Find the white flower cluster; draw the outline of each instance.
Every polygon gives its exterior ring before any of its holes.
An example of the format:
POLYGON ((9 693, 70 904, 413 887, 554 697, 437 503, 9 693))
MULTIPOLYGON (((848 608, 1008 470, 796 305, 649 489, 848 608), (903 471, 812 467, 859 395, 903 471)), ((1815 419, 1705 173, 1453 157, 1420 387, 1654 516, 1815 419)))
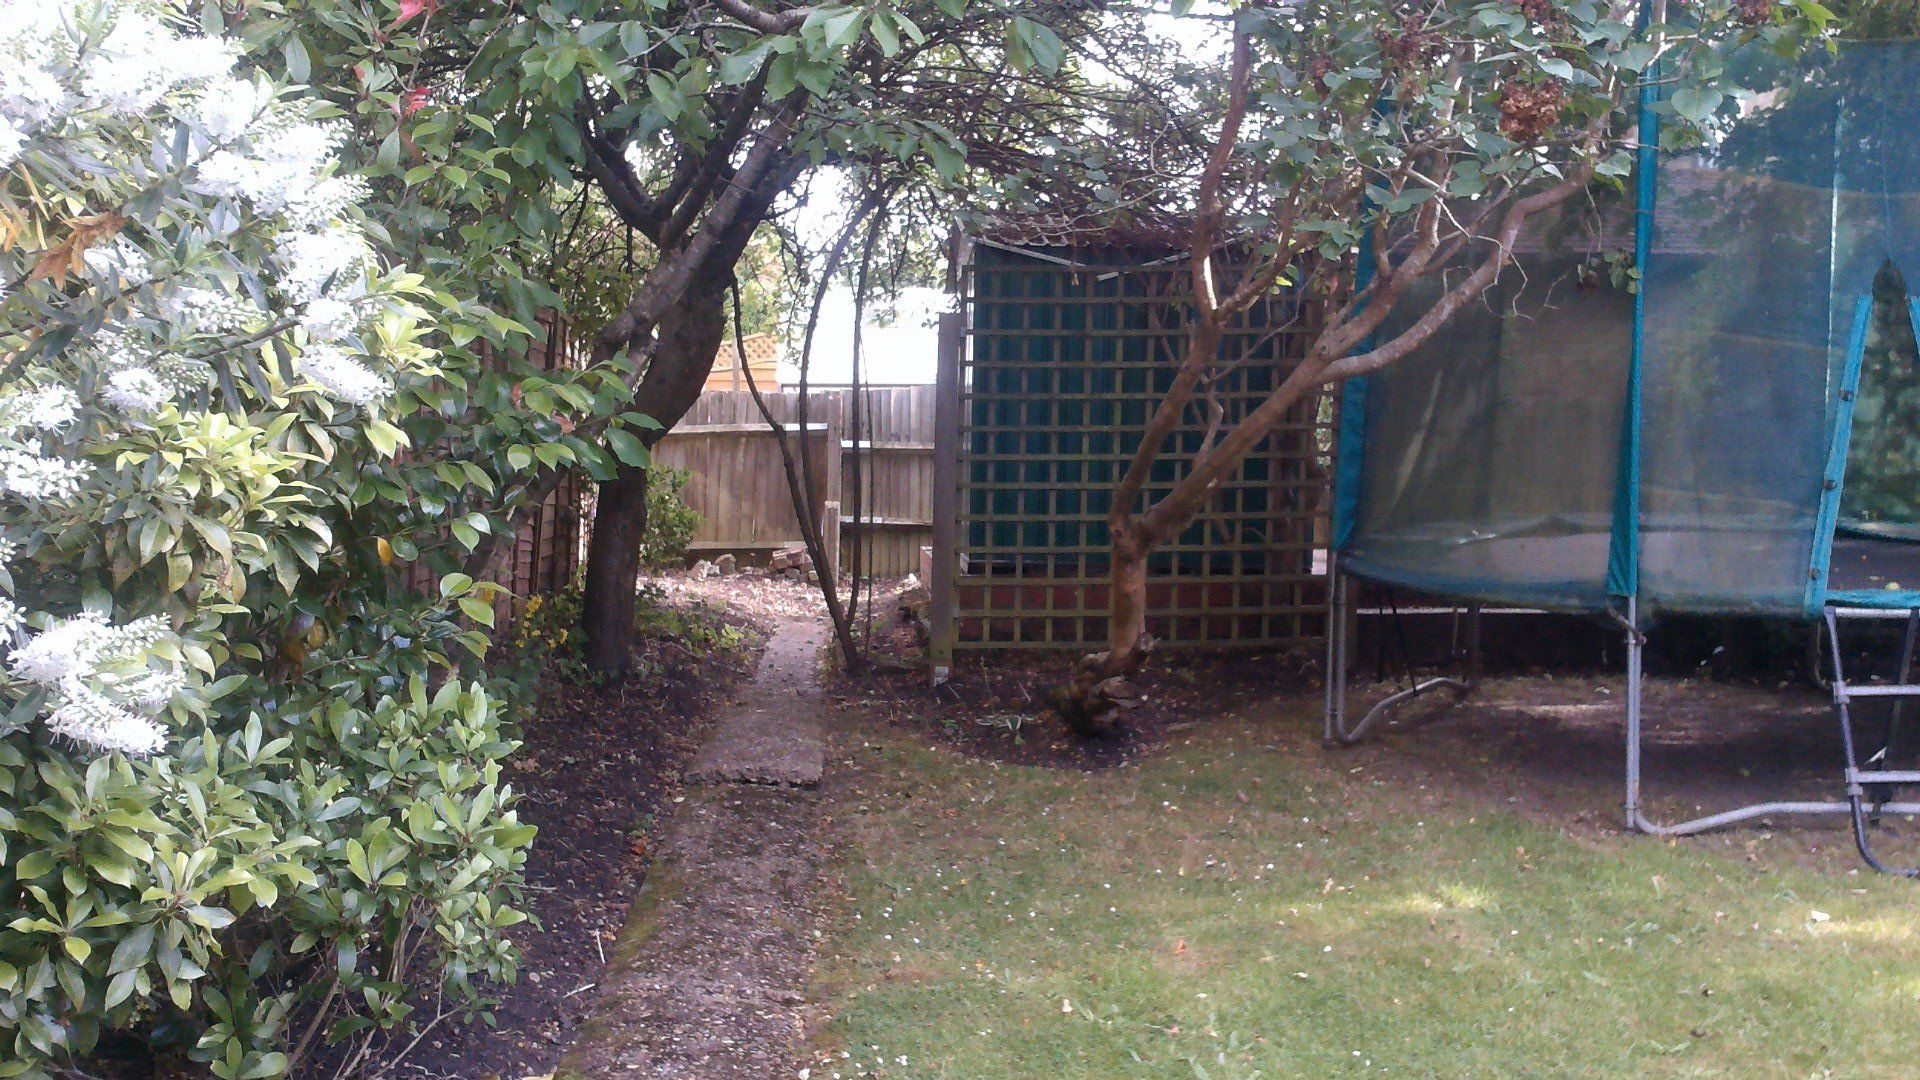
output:
POLYGON ((0 3, 0 169, 9 166, 20 155, 28 139, 77 110, 99 110, 118 115, 137 115, 152 108, 177 89, 204 83, 230 72, 236 60, 236 49, 217 38, 178 35, 147 11, 128 3, 113 5, 111 27, 102 39, 84 48, 73 39, 76 10, 95 6, 74 0, 6 0, 0 3))
POLYGON ((182 329, 198 333, 230 332, 245 329, 265 319, 268 313, 247 298, 199 286, 187 286, 175 290, 161 300, 160 309, 182 329))
POLYGON ((352 228, 336 225, 319 230, 287 233, 278 238, 276 256, 282 267, 280 286, 290 297, 303 302, 310 301, 357 283, 372 253, 364 237, 352 228))
POLYGON ((356 178, 328 175, 345 133, 339 125, 271 119, 257 125, 240 146, 216 151, 196 168, 195 190, 220 197, 245 199, 259 214, 280 216, 299 228, 317 228, 339 216, 349 205, 365 196, 367 188, 356 178))
POLYGON ((50 730, 96 749, 148 755, 164 747, 164 733, 155 718, 184 686, 179 673, 170 666, 156 667, 152 650, 167 633, 162 619, 150 617, 114 627, 96 613, 87 613, 56 622, 13 651, 7 664, 14 676, 51 691, 52 709, 47 721, 50 730))
POLYGON ((123 289, 137 288, 150 282, 153 276, 151 265, 145 253, 123 235, 117 235, 107 243, 87 248, 83 257, 89 273, 104 284, 123 289))
POLYGON ((392 392, 389 383, 362 363, 350 357, 334 345, 319 344, 308 348, 301 358, 301 372, 330 397, 348 404, 366 406, 386 398, 392 392))
POLYGON ((237 141, 267 119, 276 95, 270 84, 255 80, 231 77, 223 77, 208 84, 186 114, 186 119, 211 141, 223 145, 237 141))
POLYGON ((45 456, 14 446, 0 445, 0 494, 31 502, 77 498, 92 467, 86 463, 45 456))
POLYGON ((25 429, 41 432, 56 432, 72 424, 78 418, 79 402, 73 391, 65 386, 55 385, 46 387, 17 389, 0 399, 0 430, 11 433, 25 429))
POLYGON ((354 302, 330 296, 323 296, 314 299, 307 304, 300 318, 300 324, 314 341, 332 343, 340 340, 353 332, 361 323, 361 311, 354 302))
POLYGON ((212 372, 205 361, 173 353, 159 353, 123 334, 113 331, 103 331, 95 336, 90 345, 98 359, 97 368, 106 374, 100 393, 108 405, 126 414, 152 410, 177 395, 192 392, 207 385, 212 372), (130 407, 138 400, 148 398, 156 392, 148 377, 159 384, 160 398, 153 400, 151 408, 135 409, 130 407))
POLYGON ((105 40, 84 58, 81 91, 89 102, 121 114, 137 114, 155 106, 168 91, 182 85, 203 82, 230 71, 237 57, 230 44, 215 38, 178 36, 152 16, 136 10, 121 10, 105 40))
POLYGON ((142 417, 159 410, 173 397, 173 392, 152 369, 144 367, 130 367, 110 374, 101 395, 108 405, 120 412, 131 417, 142 417))

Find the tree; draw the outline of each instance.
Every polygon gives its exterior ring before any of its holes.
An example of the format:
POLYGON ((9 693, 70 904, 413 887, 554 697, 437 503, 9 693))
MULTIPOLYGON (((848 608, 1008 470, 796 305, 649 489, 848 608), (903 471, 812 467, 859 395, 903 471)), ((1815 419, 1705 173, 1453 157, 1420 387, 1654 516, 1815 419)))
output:
MULTIPOLYGON (((939 176, 957 180, 970 155, 977 167, 1004 143, 979 137, 983 116, 1032 116, 1038 109, 1022 80, 996 82, 982 75, 979 57, 1008 57, 1032 78, 1046 75, 1059 64, 1059 36, 1045 24, 1072 23, 1075 11, 1057 4, 940 2, 866 6, 760 7, 744 0, 719 0, 628 18, 598 39, 584 33, 575 40, 619 42, 624 52, 603 54, 596 68, 611 75, 606 88, 585 87, 575 108, 585 167, 623 220, 649 239, 656 267, 596 340, 604 357, 625 356, 634 372, 634 408, 669 425, 694 402, 726 333, 725 301, 738 259, 780 198, 809 169, 828 162, 872 170, 923 158, 939 176)), ((637 543, 644 528, 645 465, 630 462, 601 491, 587 571, 589 663, 604 675, 622 671, 628 658, 637 543)), ((822 575, 822 589, 836 614, 840 612, 831 575, 822 575)), ((845 646, 851 650, 843 617, 835 619, 845 646)))
POLYGON ((1106 29, 1098 5, 1022 0, 919 0, 887 4, 758 5, 750 0, 558 0, 532 7, 481 0, 259 1, 229 7, 259 61, 300 81, 324 73, 321 90, 354 120, 359 150, 354 162, 374 178, 370 209, 399 253, 437 272, 453 361, 476 334, 506 345, 555 294, 537 279, 568 231, 560 213, 581 182, 635 235, 637 278, 610 271, 595 276, 626 293, 601 297, 616 313, 598 328, 594 365, 578 375, 495 374, 466 362, 440 411, 448 422, 426 444, 482 469, 494 483, 445 492, 446 518, 481 536, 465 568, 479 577, 524 508, 537 504, 565 468, 582 467, 603 483, 589 568, 589 636, 596 669, 615 675, 628 663, 635 545, 643 530, 648 448, 696 397, 726 328, 722 305, 741 255, 809 172, 826 165, 897 179, 934 187, 1002 176, 1008 197, 1024 197, 1062 183, 1054 133, 1088 130, 1111 98, 1062 70, 1069 42, 1106 29), (520 326, 478 305, 502 307, 520 326), (513 392, 530 380, 538 395, 513 392))
POLYGON ((1307 0, 1293 4, 1237 4, 1228 19, 1229 55, 1216 132, 1198 165, 1189 252, 1193 318, 1171 387, 1150 417, 1111 502, 1111 633, 1106 651, 1086 657, 1060 704, 1069 720, 1088 730, 1102 729, 1121 678, 1136 669, 1152 643, 1146 631, 1148 556, 1193 521, 1214 489, 1310 390, 1385 368, 1428 341, 1489 288, 1511 262, 1514 243, 1530 225, 1632 172, 1636 139, 1633 116, 1642 77, 1658 79, 1661 112, 1675 138, 1684 139, 1738 97, 1723 64, 1731 48, 1756 41, 1789 51, 1830 22, 1830 12, 1811 0, 1718 0, 1688 5, 1684 17, 1641 19, 1639 0, 1307 0), (1147 503, 1146 484, 1186 411, 1205 407, 1209 383, 1223 364, 1219 346, 1233 319, 1281 286, 1310 297, 1314 333, 1301 361, 1272 393, 1238 422, 1216 428, 1170 490, 1147 503), (1404 309, 1415 282, 1440 280, 1419 310, 1404 309))

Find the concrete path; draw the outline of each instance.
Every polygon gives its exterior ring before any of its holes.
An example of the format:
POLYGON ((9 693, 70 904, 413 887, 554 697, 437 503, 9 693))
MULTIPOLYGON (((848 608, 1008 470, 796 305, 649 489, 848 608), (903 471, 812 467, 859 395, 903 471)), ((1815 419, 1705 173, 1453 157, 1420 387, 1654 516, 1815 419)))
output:
POLYGON ((821 781, 824 757, 823 740, 818 712, 820 695, 816 673, 819 650, 825 639, 824 629, 815 622, 798 620, 781 625, 769 643, 753 680, 736 706, 721 720, 712 739, 698 752, 686 775, 689 784, 752 783, 813 787, 821 781))
POLYGON ((814 958, 812 895, 816 866, 817 785, 823 772, 822 699, 814 672, 825 628, 813 620, 794 620, 778 626, 749 688, 722 721, 689 770, 686 800, 675 809, 610 962, 593 1015, 555 1074, 556 1078, 644 1077, 761 1078, 784 1075, 800 1031, 803 996, 814 958))

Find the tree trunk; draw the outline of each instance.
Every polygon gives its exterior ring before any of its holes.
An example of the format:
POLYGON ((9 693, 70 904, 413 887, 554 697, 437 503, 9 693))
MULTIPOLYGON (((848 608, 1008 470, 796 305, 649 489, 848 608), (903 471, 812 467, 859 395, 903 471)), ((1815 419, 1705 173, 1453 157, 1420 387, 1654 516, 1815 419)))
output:
POLYGON ((1134 696, 1127 679, 1138 671, 1153 647, 1154 638, 1146 631, 1148 560, 1153 544, 1132 518, 1112 524, 1109 645, 1105 651, 1083 657, 1069 686, 1055 694, 1053 705, 1072 731, 1089 738, 1112 734, 1114 709, 1134 696))
POLYGON ((602 679, 624 678, 631 664, 634 618, 640 547, 647 526, 647 470, 623 466, 616 477, 600 484, 585 568, 582 627, 585 633, 585 656, 588 669, 602 679))
MULTIPOLYGON (((587 560, 582 618, 588 668, 597 678, 618 679, 626 675, 631 663, 640 545, 645 533, 647 476, 645 469, 622 466, 614 479, 601 484, 587 560)), ((698 279, 680 303, 661 320, 646 369, 631 406, 663 424, 662 430, 647 434, 649 448, 690 409, 697 400, 725 334, 726 274, 707 274, 698 279)))
POLYGON ((1149 546, 1137 541, 1130 531, 1125 540, 1114 543, 1112 552, 1109 645, 1100 669, 1104 677, 1126 676, 1136 672, 1153 644, 1146 628, 1148 564, 1149 546))

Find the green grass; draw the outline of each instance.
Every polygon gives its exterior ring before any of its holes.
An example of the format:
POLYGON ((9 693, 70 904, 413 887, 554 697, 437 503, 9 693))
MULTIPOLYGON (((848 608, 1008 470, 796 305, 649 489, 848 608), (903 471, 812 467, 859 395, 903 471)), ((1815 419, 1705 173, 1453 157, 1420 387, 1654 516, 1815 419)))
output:
POLYGON ((1354 761, 1313 747, 1303 709, 1289 718, 1214 726, 1136 766, 1097 775, 970 762, 894 731, 847 735, 832 827, 843 906, 826 939, 817 994, 832 1015, 817 1037, 813 1077, 1292 1077, 1384 1071, 1402 1075, 1912 1076, 1920 1021, 1920 948, 1913 933, 1920 887, 1906 881, 1739 862, 1720 850, 1640 838, 1567 835, 1471 798, 1448 799, 1346 771, 1354 761))

